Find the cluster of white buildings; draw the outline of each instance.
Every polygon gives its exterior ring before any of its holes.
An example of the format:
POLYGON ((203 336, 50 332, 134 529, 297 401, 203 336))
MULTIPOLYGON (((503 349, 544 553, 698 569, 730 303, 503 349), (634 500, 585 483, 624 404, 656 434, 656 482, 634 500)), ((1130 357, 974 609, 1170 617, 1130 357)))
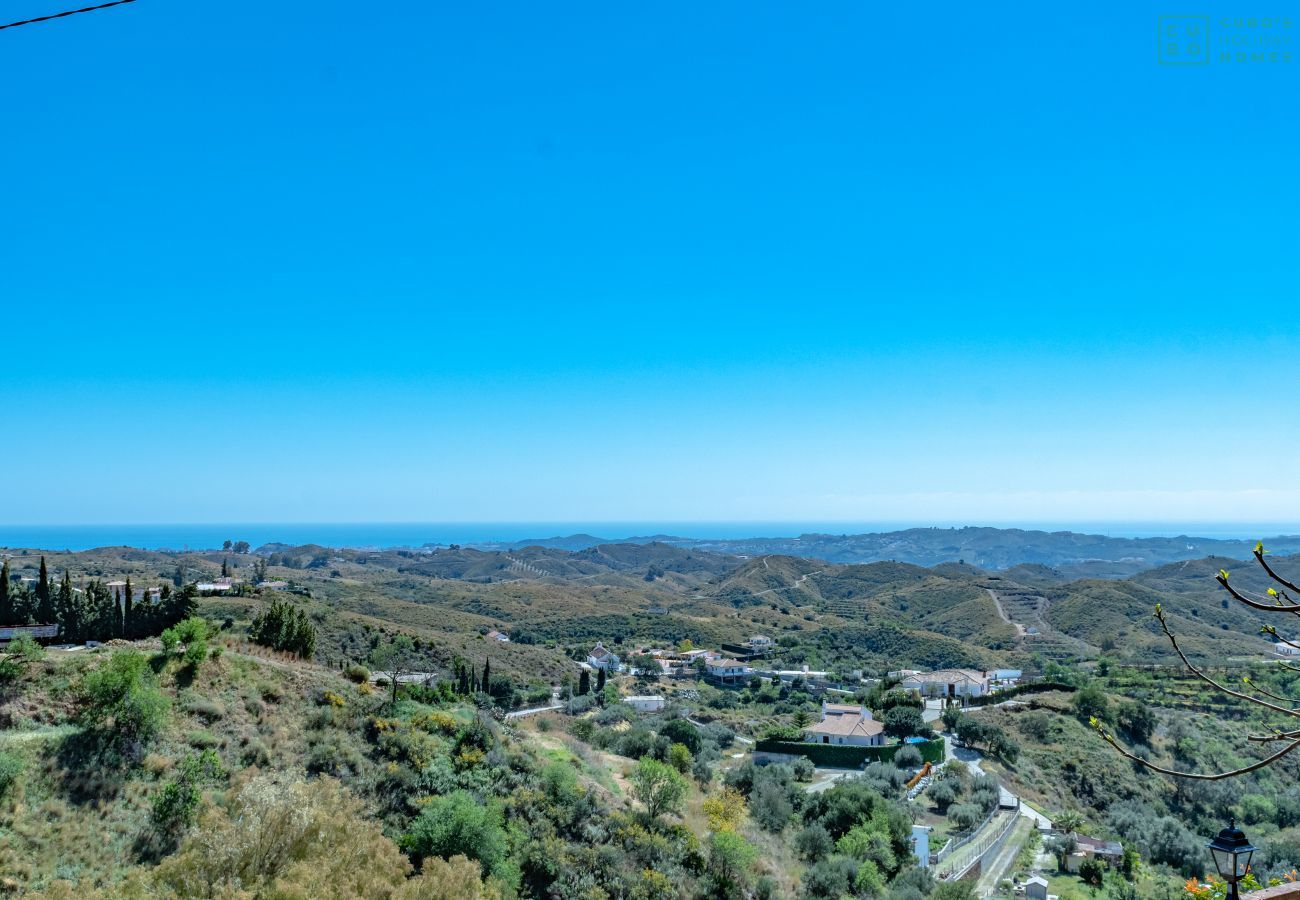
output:
MULTIPOLYGON (((746 652, 737 654, 706 648, 686 650, 644 649, 643 654, 654 658, 665 676, 693 674, 701 665, 707 678, 720 684, 737 684, 748 680, 754 673, 754 668, 736 655, 759 656, 770 651, 776 645, 773 639, 764 635, 755 635, 742 644, 728 645, 731 649, 746 652)), ((586 657, 585 666, 593 670, 599 669, 609 672, 621 672, 622 664, 619 656, 598 642, 586 657)))
POLYGON ((1021 670, 1012 669, 980 670, 961 668, 951 668, 925 672, 914 670, 898 670, 888 673, 889 678, 898 680, 902 689, 915 691, 925 698, 966 699, 985 696, 999 689, 1017 684, 1022 676, 1021 670))

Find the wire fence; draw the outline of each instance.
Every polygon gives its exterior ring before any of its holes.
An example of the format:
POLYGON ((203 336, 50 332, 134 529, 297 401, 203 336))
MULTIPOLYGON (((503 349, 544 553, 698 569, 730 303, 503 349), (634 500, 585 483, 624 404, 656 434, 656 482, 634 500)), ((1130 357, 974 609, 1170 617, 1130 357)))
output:
POLYGON ((958 880, 964 875, 989 852, 999 846, 1014 826, 1019 816, 1017 812, 1013 811, 1008 814, 1006 822, 997 829, 979 838, 975 845, 975 851, 968 856, 964 854, 957 859, 952 859, 950 854, 948 865, 939 867, 934 874, 939 880, 958 880))

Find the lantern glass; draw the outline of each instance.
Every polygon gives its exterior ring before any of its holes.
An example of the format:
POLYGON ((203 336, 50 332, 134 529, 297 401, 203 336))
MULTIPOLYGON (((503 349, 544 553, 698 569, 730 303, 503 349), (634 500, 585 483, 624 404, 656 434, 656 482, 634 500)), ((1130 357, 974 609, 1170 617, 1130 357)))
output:
POLYGON ((1235 868, 1233 864, 1233 855, 1230 850, 1222 849, 1211 845, 1211 851, 1216 870, 1221 877, 1229 881, 1235 881, 1235 868))

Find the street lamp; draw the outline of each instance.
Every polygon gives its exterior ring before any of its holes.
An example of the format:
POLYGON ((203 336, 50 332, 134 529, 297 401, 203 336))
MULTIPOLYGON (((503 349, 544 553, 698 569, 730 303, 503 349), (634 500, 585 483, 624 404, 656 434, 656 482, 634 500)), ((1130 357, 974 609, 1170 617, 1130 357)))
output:
POLYGON ((1219 874, 1228 884, 1227 900, 1239 900, 1237 883, 1248 873, 1251 857, 1256 848, 1249 843, 1243 832, 1236 828, 1235 819, 1231 819, 1228 827, 1224 829, 1207 845, 1219 874))

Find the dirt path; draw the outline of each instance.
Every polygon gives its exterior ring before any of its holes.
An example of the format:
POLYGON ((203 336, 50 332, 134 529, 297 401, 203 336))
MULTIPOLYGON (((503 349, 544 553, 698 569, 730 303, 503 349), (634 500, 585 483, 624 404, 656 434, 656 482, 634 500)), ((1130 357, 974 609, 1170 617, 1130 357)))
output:
POLYGON ((994 590, 986 588, 987 593, 989 594, 995 605, 997 613, 1002 620, 1016 629, 1016 636, 1017 640, 1022 639, 1026 633, 1026 626, 1010 619, 1002 605, 999 595, 994 590))

